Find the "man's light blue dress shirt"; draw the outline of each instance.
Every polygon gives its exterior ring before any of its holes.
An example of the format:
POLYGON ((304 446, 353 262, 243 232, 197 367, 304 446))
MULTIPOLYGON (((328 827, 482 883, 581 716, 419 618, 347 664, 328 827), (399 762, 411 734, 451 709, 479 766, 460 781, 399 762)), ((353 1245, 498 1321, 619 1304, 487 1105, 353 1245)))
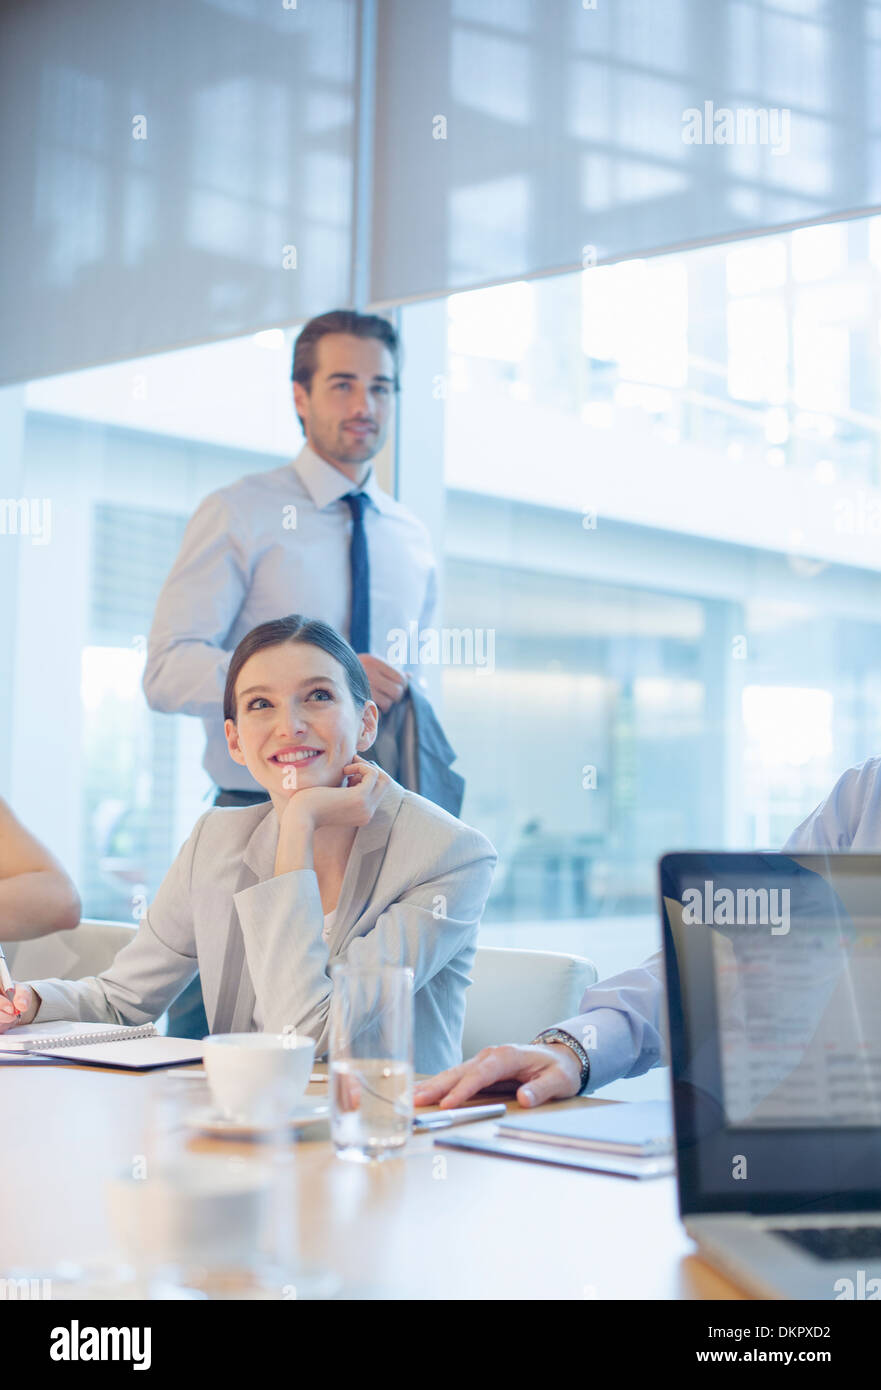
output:
MULTIPOLYGON (((200 716, 206 731, 205 769, 219 788, 260 791, 247 770, 230 759, 223 728, 222 696, 231 653, 243 636, 260 623, 294 613, 325 621, 348 637, 351 616, 349 551, 353 517, 342 496, 354 489, 350 479, 305 446, 294 462, 271 471, 249 475, 205 498, 187 526, 181 550, 160 594, 149 639, 143 686, 149 704, 156 711, 200 716)), ((369 499, 364 518, 370 562, 371 653, 385 659, 392 631, 406 631, 413 620, 423 629, 433 623, 436 590, 435 565, 428 531, 421 522, 379 487, 372 472, 361 487, 369 499)))

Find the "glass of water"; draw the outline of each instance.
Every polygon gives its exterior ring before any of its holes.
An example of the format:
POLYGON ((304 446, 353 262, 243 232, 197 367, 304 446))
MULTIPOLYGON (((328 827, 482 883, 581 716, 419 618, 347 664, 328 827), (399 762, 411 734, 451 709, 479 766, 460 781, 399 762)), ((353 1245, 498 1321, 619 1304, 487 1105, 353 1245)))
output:
POLYGON ((142 1153, 133 1154, 132 1170, 110 1184, 107 1193, 111 1221, 117 1240, 150 1298, 256 1299, 296 1297, 295 1288, 295 1176, 289 1132, 273 1126, 276 1110, 268 1103, 258 1141, 235 1145, 231 1151, 200 1134, 200 1116, 212 1113, 208 1088, 170 1075, 155 1080, 149 1100, 142 1153))
POLYGON ((333 989, 330 1016, 330 1049, 331 1135, 339 1157, 364 1162, 400 1154, 411 1132, 413 1105, 413 972, 409 968, 387 967, 364 969, 346 965, 332 966, 333 989))

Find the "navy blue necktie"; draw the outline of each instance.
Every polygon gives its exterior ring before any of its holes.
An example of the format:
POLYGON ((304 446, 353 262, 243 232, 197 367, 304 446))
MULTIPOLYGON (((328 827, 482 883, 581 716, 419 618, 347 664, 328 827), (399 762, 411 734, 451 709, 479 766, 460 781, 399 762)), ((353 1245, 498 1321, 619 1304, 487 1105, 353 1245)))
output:
POLYGON ((342 497, 351 510, 353 524, 350 550, 351 614, 349 641, 356 654, 370 653, 369 567, 364 517, 367 495, 362 492, 353 492, 342 497))

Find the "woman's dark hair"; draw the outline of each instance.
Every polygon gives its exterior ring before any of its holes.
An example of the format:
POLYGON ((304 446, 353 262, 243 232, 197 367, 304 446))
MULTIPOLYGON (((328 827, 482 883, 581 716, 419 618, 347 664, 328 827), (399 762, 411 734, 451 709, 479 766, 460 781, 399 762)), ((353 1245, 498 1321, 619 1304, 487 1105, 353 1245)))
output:
POLYGON ((353 649, 332 626, 319 620, 309 620, 297 613, 260 624, 244 636, 234 650, 227 673, 223 704, 224 718, 235 722, 237 716, 235 692, 236 682, 244 664, 255 654, 264 649, 281 645, 289 641, 320 648, 336 660, 344 670, 348 686, 356 706, 361 707, 371 698, 369 684, 365 671, 353 649))

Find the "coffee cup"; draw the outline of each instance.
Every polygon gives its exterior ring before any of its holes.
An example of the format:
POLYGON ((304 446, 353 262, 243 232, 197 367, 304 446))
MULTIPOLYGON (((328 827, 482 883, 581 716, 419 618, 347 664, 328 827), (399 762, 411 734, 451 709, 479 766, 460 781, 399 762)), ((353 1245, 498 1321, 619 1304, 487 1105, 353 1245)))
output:
POLYGON ((211 1035, 203 1039, 203 1060, 213 1100, 226 1119, 245 1123, 288 1119, 305 1092, 311 1075, 315 1048, 314 1039, 304 1034, 241 1033, 211 1035))

